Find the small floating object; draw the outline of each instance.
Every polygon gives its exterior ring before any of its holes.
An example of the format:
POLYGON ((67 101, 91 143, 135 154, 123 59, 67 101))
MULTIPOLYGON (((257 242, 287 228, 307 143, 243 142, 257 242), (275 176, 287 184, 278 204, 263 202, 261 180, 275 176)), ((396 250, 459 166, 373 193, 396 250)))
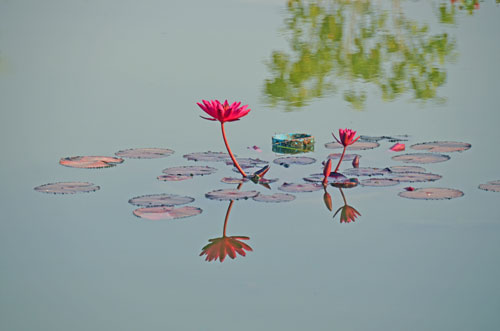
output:
POLYGON ((456 198, 461 197, 465 194, 462 191, 454 189, 446 188, 419 188, 421 189, 408 190, 404 192, 400 192, 398 195, 405 198, 427 200, 443 200, 456 198))
POLYGON ((290 157, 281 157, 274 160, 273 163, 283 166, 286 168, 293 164, 300 165, 305 165, 312 164, 316 162, 316 159, 309 157, 297 156, 294 156, 290 157))
POLYGON ((401 161, 405 163, 416 163, 421 164, 434 163, 443 162, 449 160, 450 158, 448 155, 428 153, 409 153, 411 154, 406 154, 394 156, 391 158, 396 161, 401 161))
POLYGON ((180 167, 175 167, 167 168, 162 171, 163 173, 168 175, 183 176, 200 176, 209 175, 214 173, 218 170, 216 168, 205 166, 178 166, 180 167))
MULTIPOLYGON (((357 157, 359 161, 359 159, 361 156, 357 154, 345 154, 343 160, 346 161, 351 161, 356 159, 357 157)), ((332 159, 332 160, 336 159, 340 159, 340 158, 342 154, 340 153, 333 153, 328 155, 327 159, 332 159)))
POLYGON ((206 152, 199 152, 187 154, 183 155, 183 157, 189 160, 193 161, 214 162, 224 162, 230 159, 229 155, 227 153, 221 152, 215 152, 210 151, 206 152))
POLYGON ((383 187, 392 186, 399 184, 399 182, 393 179, 381 178, 368 178, 370 179, 365 179, 360 181, 359 184, 362 186, 383 187))
POLYGON ((359 155, 355 155, 357 156, 353 159, 352 164, 353 168, 359 168, 359 163, 360 157, 359 155))
POLYGON ((315 141, 314 136, 308 134, 302 133, 292 133, 288 134, 277 134, 272 137, 272 151, 276 153, 290 154, 294 154, 310 152, 314 151, 314 145, 315 141))
POLYGON ((487 183, 479 185, 479 189, 495 192, 500 192, 500 180, 494 180, 496 181, 491 181, 487 183))
POLYGON ((206 193, 205 196, 206 198, 214 200, 226 201, 227 200, 236 200, 247 199, 255 197, 255 196, 260 193, 256 191, 243 191, 236 189, 218 189, 220 190, 216 190, 206 193))
POLYGON ((193 178, 193 176, 187 175, 161 175, 157 177, 158 180, 163 181, 181 181, 191 179, 193 178))
POLYGON ((116 152, 115 155, 120 157, 136 159, 153 159, 167 157, 174 153, 174 151, 170 149, 160 148, 137 148, 133 149, 128 149, 116 152))
POLYGON ((437 174, 428 173, 424 173, 418 172, 420 173, 400 173, 390 178, 398 182, 429 182, 438 180, 442 178, 442 176, 437 174))
MULTIPOLYGON (((376 142, 366 141, 361 141, 359 140, 354 143, 348 146, 346 150, 365 150, 372 149, 376 148, 380 146, 380 144, 376 142)), ((332 149, 338 149, 343 148, 343 145, 338 143, 339 142, 331 142, 325 144, 325 148, 332 149)))
POLYGON ((56 183, 50 183, 35 187, 34 190, 38 192, 56 194, 68 194, 85 193, 97 191, 101 188, 89 182, 58 182, 56 183))
POLYGON ((393 166, 388 168, 390 172, 395 173, 407 173, 424 172, 427 170, 422 167, 416 166, 393 166))
POLYGON ((258 146, 254 145, 255 146, 250 146, 246 148, 249 149, 253 150, 257 152, 262 152, 262 151, 258 146))
POLYGON ((415 188, 410 186, 408 187, 403 188, 407 191, 415 191, 415 188))
POLYGON ((172 194, 154 194, 150 195, 145 195, 132 198, 128 202, 133 205, 144 207, 172 206, 185 204, 193 202, 195 199, 191 197, 187 196, 183 196, 172 194))
POLYGON ((322 189, 323 185, 316 183, 305 183, 301 184, 289 183, 284 182, 278 189, 282 191, 294 193, 311 192, 317 191, 322 189))
POLYGON ((460 142, 442 141, 436 141, 434 142, 430 142, 415 144, 411 146, 412 149, 419 150, 425 150, 429 152, 439 153, 461 152, 471 148, 471 144, 467 143, 460 142))
POLYGON ((405 149, 405 144, 401 143, 397 143, 393 145, 390 149, 390 150, 398 152, 400 151, 404 151, 405 149))
POLYGON ((76 156, 70 157, 61 158, 59 162, 61 165, 69 167, 78 168, 92 169, 97 168, 107 168, 112 167, 123 162, 124 160, 120 158, 111 157, 107 156, 76 156))
POLYGON ((382 176, 387 174, 391 172, 386 169, 367 167, 360 167, 358 168, 353 168, 347 169, 343 171, 346 175, 353 176, 382 176))
POLYGON ((198 215, 202 213, 202 209, 200 208, 190 206, 178 207, 167 207, 150 207, 140 208, 133 211, 133 214, 138 217, 150 220, 170 220, 183 218, 190 217, 198 215))
POLYGON ((287 202, 295 200, 296 198, 294 195, 285 193, 276 193, 271 195, 267 195, 260 193, 252 199, 259 202, 276 203, 287 202))

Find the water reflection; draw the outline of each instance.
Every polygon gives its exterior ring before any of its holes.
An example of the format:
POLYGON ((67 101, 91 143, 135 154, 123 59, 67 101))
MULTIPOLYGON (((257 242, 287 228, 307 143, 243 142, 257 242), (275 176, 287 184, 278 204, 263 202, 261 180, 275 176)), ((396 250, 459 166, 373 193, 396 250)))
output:
POLYGON ((392 0, 390 8, 385 8, 386 2, 362 0, 355 1, 347 0, 315 1, 289 0, 287 4, 287 17, 285 21, 285 28, 289 38, 290 51, 273 51, 268 66, 271 78, 265 80, 264 91, 267 103, 272 106, 283 104, 287 110, 299 109, 315 98, 319 98, 339 92, 343 94, 344 100, 357 110, 365 108, 367 83, 377 88, 384 100, 390 101, 405 93, 410 92, 415 100, 444 102, 444 98, 439 97, 437 91, 446 81, 445 63, 451 59, 456 47, 455 42, 445 33, 431 33, 428 25, 422 24, 405 16, 399 0, 392 0))
MULTIPOLYGON (((342 197, 343 202, 343 206, 339 207, 334 214, 333 217, 334 219, 340 211, 340 223, 347 223, 354 222, 357 217, 362 215, 353 207, 348 204, 344 193, 341 187, 337 187, 339 190, 342 197)), ((327 192, 327 188, 325 185, 323 199, 326 207, 329 211, 333 211, 332 204, 332 200, 331 195, 327 192)))

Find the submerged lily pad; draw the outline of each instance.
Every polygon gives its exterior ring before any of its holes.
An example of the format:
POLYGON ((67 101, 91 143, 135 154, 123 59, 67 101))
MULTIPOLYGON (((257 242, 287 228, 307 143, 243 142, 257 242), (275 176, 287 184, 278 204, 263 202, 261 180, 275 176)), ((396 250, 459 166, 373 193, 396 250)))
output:
POLYGON ((361 167, 357 168, 352 168, 344 170, 344 174, 351 176, 381 176, 385 175, 389 173, 389 170, 385 169, 378 168, 364 167, 361 167))
POLYGON ((221 182, 229 184, 240 184, 249 181, 249 179, 245 178, 243 178, 225 177, 221 179, 221 182))
POLYGON ((100 187, 88 182, 60 182, 56 183, 51 183, 42 185, 34 188, 35 191, 44 193, 61 194, 66 194, 85 193, 92 192, 96 191, 100 189, 100 187))
MULTIPOLYGON (((361 155, 355 154, 345 154, 343 160, 344 161, 351 161, 355 159, 357 157, 361 157, 361 155)), ((333 153, 328 155, 327 159, 340 159, 340 158, 342 154, 340 153, 333 153)))
POLYGON ((61 158, 59 163, 64 166, 76 168, 84 168, 88 169, 97 168, 105 168, 112 167, 123 162, 124 160, 120 158, 111 157, 105 156, 76 156, 70 157, 61 158))
POLYGON ((436 141, 434 142, 430 142, 415 144, 411 146, 412 149, 419 150, 426 150, 430 152, 443 153, 457 152, 461 152, 467 150, 471 148, 471 144, 467 143, 460 142, 442 141, 436 141))
POLYGON ((399 182, 429 182, 438 180, 442 178, 442 176, 437 174, 427 173, 401 173, 394 176, 390 178, 392 179, 399 182))
POLYGON ((135 197, 129 200, 129 203, 137 206, 148 207, 170 206, 179 205, 190 203, 194 201, 195 199, 191 197, 172 194, 155 194, 151 195, 146 195, 135 197))
MULTIPOLYGON (((236 158, 237 161, 242 168, 245 169, 257 167, 261 167, 268 164, 270 162, 257 158, 236 158)), ((229 159, 225 161, 227 165, 233 165, 233 160, 229 159)))
POLYGON ((359 181, 360 185, 365 186, 382 187, 393 186, 399 184, 399 182, 395 180, 391 179, 383 178, 368 178, 370 179, 366 179, 359 181))
POLYGON ((114 155, 121 157, 137 159, 152 159, 161 158, 169 156, 175 152, 171 149, 157 148, 136 148, 134 149, 128 149, 119 151, 114 155))
POLYGON ((223 152, 215 152, 209 151, 207 152, 200 152, 183 155, 183 157, 189 160, 196 161, 213 162, 217 162, 226 161, 230 158, 228 154, 223 152))
POLYGON ((423 168, 418 166, 393 166, 388 168, 392 173, 419 173, 424 172, 427 170, 423 168))
POLYGON ((181 166, 177 167, 173 167, 164 169, 162 172, 168 175, 185 176, 195 176, 200 175, 198 176, 209 175, 214 173, 218 170, 216 168, 205 166, 181 166))
POLYGON ((500 180, 494 180, 496 181, 491 181, 487 183, 479 185, 479 188, 483 190, 495 192, 500 192, 500 180))
POLYGON ((312 164, 316 162, 316 159, 310 157, 296 156, 292 156, 288 157, 280 157, 272 161, 276 164, 284 166, 286 168, 293 164, 301 165, 305 165, 312 164))
POLYGON ((158 180, 163 181, 181 181, 191 179, 193 178, 193 176, 187 175, 161 175, 157 177, 158 180))
POLYGON ((270 195, 266 195, 261 193, 254 197, 253 196, 253 200, 260 202, 265 202, 276 203, 287 202, 295 200, 296 198, 295 196, 291 194, 281 193, 277 193, 270 195))
POLYGON ((138 217, 150 220, 168 220, 184 218, 198 215, 202 213, 202 209, 200 208, 190 206, 178 207, 150 207, 140 208, 133 211, 133 214, 138 217))
POLYGON ((236 200, 247 199, 255 197, 259 193, 256 191, 243 191, 236 189, 218 189, 220 190, 216 190, 206 193, 205 196, 206 198, 214 200, 222 200, 220 201, 229 200, 236 200))
MULTIPOLYGON (((379 143, 370 141, 361 141, 357 140, 354 144, 348 146, 346 150, 364 150, 373 149, 379 147, 380 145, 379 143)), ((326 145, 324 146, 329 149, 334 149, 343 148, 343 145, 338 143, 339 142, 332 142, 324 144, 326 145)))
POLYGON ((305 183, 301 184, 289 183, 283 183, 278 189, 282 191, 295 193, 306 192, 312 192, 317 191, 322 189, 324 187, 320 184, 314 183, 305 183))
POLYGON ((400 192, 398 195, 402 197, 413 199, 430 200, 440 200, 451 199, 461 197, 465 194, 462 191, 454 189, 446 188, 420 188, 413 191, 408 191, 400 192))
POLYGON ((420 164, 433 163, 443 162, 449 160, 450 158, 448 155, 428 153, 409 153, 411 154, 406 154, 394 156, 391 158, 396 161, 401 161, 405 163, 416 163, 420 164))

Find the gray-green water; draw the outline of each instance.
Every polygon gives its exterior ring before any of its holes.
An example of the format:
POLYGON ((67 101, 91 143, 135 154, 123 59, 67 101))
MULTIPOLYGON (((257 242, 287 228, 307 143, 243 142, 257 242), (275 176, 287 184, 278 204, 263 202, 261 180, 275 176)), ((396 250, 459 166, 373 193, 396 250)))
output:
MULTIPOLYGON (((500 179, 498 145, 500 116, 498 112, 500 6, 494 1, 479 1, 479 9, 447 1, 194 1, 0 1, 0 140, 1 144, 0 299, 0 330, 409 330, 497 330, 500 326, 500 265, 500 193, 478 190, 478 184, 500 179), (396 196, 406 184, 385 188, 359 187, 345 191, 347 201, 362 214, 354 223, 342 224, 325 208, 322 191, 298 194, 294 202, 279 204, 235 201, 229 220, 227 234, 248 236, 253 252, 222 262, 206 262, 198 256, 208 240, 221 235, 228 203, 205 199, 204 194, 215 189, 236 187, 219 182, 223 176, 236 176, 230 168, 217 163, 218 173, 182 182, 160 182, 155 179, 165 167, 196 164, 181 157, 184 153, 225 150, 218 125, 198 118, 204 113, 194 104, 202 99, 226 99, 247 103, 253 111, 240 121, 225 125, 232 150, 241 157, 258 157, 272 161, 271 136, 279 132, 307 132, 316 136, 315 165, 285 168, 272 164, 268 177, 281 179, 271 187, 274 193, 282 182, 300 182, 302 177, 321 170, 319 163, 332 151, 324 148, 338 128, 351 127, 364 136, 409 134, 411 143, 440 140, 471 142, 471 150, 452 154, 448 162, 422 166, 444 177, 435 183, 411 184, 416 187, 451 187, 465 192, 463 197, 447 201, 415 201, 396 196), (127 201, 135 195, 169 193, 192 196, 203 214, 182 220, 152 222, 135 217, 127 201), (95 170, 66 168, 57 164, 61 157, 80 155, 113 155, 116 151, 135 147, 167 147, 177 152, 168 158, 152 160, 127 160, 115 168, 95 170), (62 196, 34 192, 34 186, 57 181, 90 181, 102 187, 95 193, 62 196), (262 154, 246 148, 254 144, 262 148, 262 154)), ((379 167, 402 165, 392 160, 387 141, 377 149, 362 152, 361 165, 379 167)), ((337 188, 329 187, 335 209, 343 203, 337 188)), ((267 190, 248 182, 242 189, 267 190)))

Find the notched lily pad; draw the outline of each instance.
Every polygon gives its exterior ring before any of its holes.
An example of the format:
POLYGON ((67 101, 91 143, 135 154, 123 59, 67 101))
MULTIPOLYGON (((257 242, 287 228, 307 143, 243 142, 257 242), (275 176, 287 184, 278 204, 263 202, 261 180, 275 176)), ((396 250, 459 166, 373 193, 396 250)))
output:
POLYGON ((405 163, 414 163, 421 164, 434 163, 443 162, 449 160, 450 158, 448 155, 428 153, 409 153, 411 154, 406 154, 394 156, 391 158, 396 161, 401 161, 405 163))
POLYGON ((150 220, 170 220, 184 218, 198 215, 202 213, 202 209, 200 208, 189 206, 182 207, 150 207, 140 208, 133 211, 133 214, 138 217, 150 220))
MULTIPOLYGON (((237 161, 242 168, 245 169, 257 167, 261 167, 268 164, 270 162, 257 158, 236 158, 237 161)), ((229 160, 226 160, 226 165, 233 165, 233 161, 231 159, 227 159, 229 160)))
POLYGON ((390 178, 392 179, 399 182, 429 182, 438 180, 442 178, 442 176, 437 174, 427 173, 401 173, 394 176, 390 178))
POLYGON ((75 156, 73 157, 69 157, 61 158, 59 162, 61 165, 69 167, 78 168, 92 169, 97 168, 105 168, 112 167, 123 162, 124 160, 120 158, 105 156, 75 156))
POLYGON ((426 171, 427 170, 423 168, 418 166, 393 166, 388 168, 392 173, 421 173, 426 171))
POLYGON ((187 175, 161 175, 157 177, 158 180, 163 181, 181 181, 191 179, 193 178, 193 176, 187 175))
POLYGON ((168 175, 185 176, 200 176, 209 175, 214 173, 218 170, 216 168, 205 166, 178 166, 180 167, 175 167, 167 168, 162 171, 163 173, 168 175))
POLYGON ((496 181, 491 181, 487 183, 479 185, 479 189, 495 192, 500 192, 500 180, 494 180, 496 181))
MULTIPOLYGON (((348 146, 346 150, 364 150, 373 149, 379 147, 380 145, 379 143, 371 141, 362 141, 358 140, 353 144, 348 146)), ((343 145, 340 144, 336 142, 325 143, 325 147, 329 149, 334 149, 343 148, 343 145)))
MULTIPOLYGON (((344 157, 343 161, 351 161, 355 159, 357 157, 355 156, 361 157, 361 155, 355 154, 345 154, 344 157)), ((340 159, 340 158, 342 154, 340 153, 333 153, 328 155, 327 159, 340 159)))
POLYGON ((300 184, 292 183, 283 183, 278 189, 282 191, 294 193, 307 192, 312 192, 317 191, 322 189, 324 187, 320 184, 314 183, 304 183, 300 184))
POLYGON ((419 150, 425 150, 429 152, 439 153, 461 152, 471 148, 471 144, 467 143, 460 142, 442 141, 436 141, 434 142, 430 142, 415 144, 411 146, 412 149, 419 150))
POLYGON ((245 178, 243 178, 225 177, 221 179, 221 182, 229 184, 240 184, 249 181, 249 179, 245 178))
POLYGON ((155 194, 151 195, 145 195, 132 198, 128 202, 133 205, 144 207, 172 206, 185 204, 193 202, 195 199, 191 197, 172 194, 155 194))
POLYGON ((207 152, 200 152, 183 155, 183 157, 189 160, 195 161, 214 162, 224 162, 231 158, 229 156, 227 153, 221 152, 215 152, 209 151, 207 152))
POLYGON ((115 155, 120 157, 138 159, 152 159, 161 158, 169 156, 175 152, 171 149, 159 148, 136 148, 134 149, 129 149, 118 151, 115 155))
POLYGON ((420 188, 413 191, 409 191, 399 192, 398 196, 412 199, 431 200, 446 200, 461 197, 465 194, 462 191, 454 189, 446 188, 420 188))
POLYGON ((216 190, 206 193, 205 196, 206 198, 214 200, 226 201, 227 200, 236 200, 247 199, 255 197, 259 193, 256 191, 243 191, 235 189, 218 189, 220 190, 216 190))
POLYGON ((291 165, 295 164, 298 165, 305 165, 312 164, 316 162, 316 159, 310 157, 296 156, 292 156, 288 157, 280 157, 272 161, 276 164, 283 166, 287 168, 291 165))
POLYGON ((361 167, 357 168, 352 168, 344 170, 343 173, 350 176, 382 176, 387 174, 391 172, 390 171, 386 169, 377 168, 365 167, 361 167))
POLYGON ((281 193, 277 193, 270 195, 266 195, 261 193, 254 197, 253 196, 253 200, 260 202, 276 203, 287 202, 295 200, 296 198, 295 196, 291 194, 281 193))
POLYGON ((399 182, 395 180, 391 179, 383 178, 368 178, 370 179, 366 179, 359 181, 360 185, 364 186, 381 187, 393 186, 399 184, 399 182))
POLYGON ((57 183, 50 183, 35 187, 34 190, 38 192, 56 194, 66 194, 85 193, 97 191, 101 188, 89 182, 59 182, 57 183))

